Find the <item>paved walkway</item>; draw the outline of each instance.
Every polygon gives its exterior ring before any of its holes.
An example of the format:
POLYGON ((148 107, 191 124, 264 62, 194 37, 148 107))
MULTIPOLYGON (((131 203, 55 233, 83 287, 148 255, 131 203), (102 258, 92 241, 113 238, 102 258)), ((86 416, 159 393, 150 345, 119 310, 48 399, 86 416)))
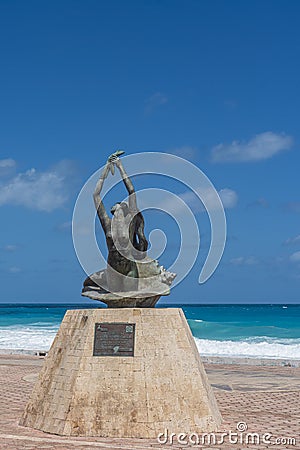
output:
POLYGON ((300 449, 300 368, 284 367, 263 367, 239 365, 204 364, 217 399, 224 421, 220 430, 215 436, 183 436, 178 439, 169 437, 166 444, 161 444, 155 440, 91 438, 74 438, 57 436, 19 426, 18 422, 29 396, 43 361, 37 357, 23 356, 7 356, 0 356, 0 450, 39 449, 59 449, 64 450, 77 449, 111 449, 118 450, 183 449, 190 448, 207 450, 214 449, 226 450, 257 449, 300 449), (212 443, 215 437, 217 444, 212 443))

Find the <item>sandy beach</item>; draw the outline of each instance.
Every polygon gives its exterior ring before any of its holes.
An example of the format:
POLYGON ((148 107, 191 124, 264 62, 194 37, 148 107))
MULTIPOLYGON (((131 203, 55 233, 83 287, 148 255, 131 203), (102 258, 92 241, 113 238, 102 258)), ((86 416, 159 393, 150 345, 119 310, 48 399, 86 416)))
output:
POLYGON ((222 426, 215 436, 215 444, 204 437, 204 444, 196 445, 195 437, 189 435, 180 439, 168 437, 166 444, 153 440, 61 437, 19 426, 18 422, 45 358, 29 355, 1 354, 0 359, 0 382, 1 386, 0 413, 1 428, 0 435, 0 448, 12 450, 27 449, 89 449, 93 448, 112 449, 142 450, 158 448, 191 448, 235 450, 248 448, 255 449, 273 448, 283 449, 287 448, 300 449, 300 370, 298 361, 288 362, 281 360, 252 360, 250 364, 248 360, 227 360, 223 358, 203 358, 209 380, 214 390, 223 418, 222 426))

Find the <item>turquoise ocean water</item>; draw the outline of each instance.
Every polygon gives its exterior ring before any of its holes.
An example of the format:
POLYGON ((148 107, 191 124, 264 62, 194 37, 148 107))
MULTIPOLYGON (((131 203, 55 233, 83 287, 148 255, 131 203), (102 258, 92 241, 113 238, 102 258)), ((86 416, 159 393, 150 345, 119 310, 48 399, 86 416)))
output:
MULTIPOLYGON (((300 305, 171 305, 178 307, 182 307, 187 318, 200 353, 209 356, 220 356, 264 358, 277 358, 300 359, 300 305)), ((8 349, 19 350, 48 350, 54 338, 66 310, 96 307, 93 305, 72 305, 68 304, 58 305, 49 304, 33 305, 7 305, 0 305, 0 351, 8 349)), ((159 307, 166 307, 164 304, 159 307)))

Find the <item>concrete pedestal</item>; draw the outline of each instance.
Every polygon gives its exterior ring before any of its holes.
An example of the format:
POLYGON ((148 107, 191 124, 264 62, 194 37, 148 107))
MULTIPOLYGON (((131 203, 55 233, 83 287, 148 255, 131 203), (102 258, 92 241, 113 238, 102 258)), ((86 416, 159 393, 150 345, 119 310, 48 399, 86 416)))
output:
POLYGON ((221 417, 187 321, 181 309, 128 308, 124 309, 101 309, 71 310, 67 311, 50 351, 46 358, 38 380, 19 424, 59 435, 150 438, 155 438, 166 429, 174 433, 196 433, 216 431, 221 422, 221 417), (93 356, 95 327, 95 323, 124 323, 135 324, 134 356, 93 356))

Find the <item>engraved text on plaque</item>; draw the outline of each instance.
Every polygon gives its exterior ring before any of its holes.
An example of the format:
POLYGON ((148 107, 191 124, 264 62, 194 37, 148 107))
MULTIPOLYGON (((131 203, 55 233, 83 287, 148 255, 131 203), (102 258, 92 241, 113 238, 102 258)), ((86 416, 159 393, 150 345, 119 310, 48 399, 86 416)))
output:
POLYGON ((129 323, 96 323, 95 328, 94 343, 93 356, 134 356, 135 324, 129 323))

